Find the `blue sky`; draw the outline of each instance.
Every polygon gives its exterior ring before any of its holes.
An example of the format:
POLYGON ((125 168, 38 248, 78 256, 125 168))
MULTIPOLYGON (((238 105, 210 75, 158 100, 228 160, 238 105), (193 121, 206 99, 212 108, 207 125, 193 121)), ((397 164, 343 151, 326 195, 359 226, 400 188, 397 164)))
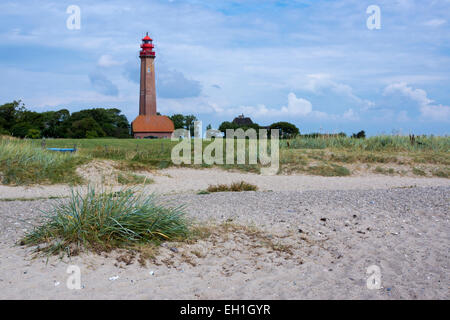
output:
POLYGON ((67 108, 72 111, 93 107, 118 107, 132 121, 138 114, 139 42, 147 30, 154 40, 156 55, 158 111, 168 115, 175 113, 194 114, 206 125, 211 123, 213 127, 242 113, 264 126, 277 121, 288 121, 297 125, 301 132, 356 132, 363 129, 371 135, 382 133, 450 134, 450 0, 343 0, 339 1, 323 0, 236 0, 232 1, 196 0, 63 1, 29 0, 13 1, 1 0, 0 8, 0 104, 20 98, 29 109, 40 111, 67 108), (365 24, 369 16, 365 11, 369 5, 378 5, 381 11, 381 29, 369 30, 365 24), (65 24, 69 16, 66 10, 69 5, 78 5, 81 11, 81 29, 69 30, 65 24))

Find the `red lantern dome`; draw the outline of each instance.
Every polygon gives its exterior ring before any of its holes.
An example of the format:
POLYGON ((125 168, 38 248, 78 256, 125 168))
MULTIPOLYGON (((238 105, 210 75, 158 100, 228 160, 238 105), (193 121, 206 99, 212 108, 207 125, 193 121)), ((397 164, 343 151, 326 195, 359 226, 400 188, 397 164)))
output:
POLYGON ((154 47, 154 46, 152 43, 153 40, 148 36, 148 31, 146 35, 142 40, 141 49, 140 53, 140 57, 155 57, 155 52, 153 51, 154 47))

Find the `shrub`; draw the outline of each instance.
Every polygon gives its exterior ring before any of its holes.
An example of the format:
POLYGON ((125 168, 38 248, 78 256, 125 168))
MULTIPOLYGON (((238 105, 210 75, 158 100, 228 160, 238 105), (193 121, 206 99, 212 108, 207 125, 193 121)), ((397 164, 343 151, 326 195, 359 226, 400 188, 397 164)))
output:
POLYGON ((355 134, 355 132, 352 136, 352 138, 363 139, 365 139, 366 135, 364 130, 362 130, 355 134))
POLYGON ((288 139, 293 138, 298 135, 300 134, 299 130, 295 125, 288 122, 278 122, 271 125, 270 125, 269 129, 273 130, 277 129, 279 130, 280 138, 283 139, 288 139))

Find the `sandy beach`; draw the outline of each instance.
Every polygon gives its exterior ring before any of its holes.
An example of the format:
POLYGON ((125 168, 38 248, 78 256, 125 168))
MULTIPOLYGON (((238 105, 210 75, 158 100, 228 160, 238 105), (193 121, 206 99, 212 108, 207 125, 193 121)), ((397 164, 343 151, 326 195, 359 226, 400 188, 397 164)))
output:
POLYGON ((324 177, 299 175, 266 177, 252 174, 216 170, 166 169, 150 175, 156 182, 145 187, 145 191, 159 193, 161 201, 175 205, 185 204, 187 213, 192 220, 209 225, 228 224, 230 229, 218 228, 209 237, 192 244, 165 243, 161 246, 159 255, 144 267, 129 253, 120 251, 102 255, 84 253, 69 260, 56 257, 31 259, 31 249, 14 245, 23 234, 42 219, 41 210, 48 208, 56 199, 35 199, 31 201, 13 200, 19 198, 44 198, 69 195, 70 188, 66 186, 0 187, 0 261, 0 299, 7 299, 449 299, 450 249, 450 180, 438 178, 418 178, 372 175, 356 177, 324 177), (234 192, 196 194, 211 184, 234 182, 244 180, 259 186, 256 192, 234 192), (80 266, 82 289, 70 291, 65 284, 69 275, 65 272, 70 264, 80 266), (381 289, 367 289, 367 268, 372 265, 380 266, 381 274, 381 289))
MULTIPOLYGON (((258 191, 298 191, 321 190, 368 190, 404 187, 419 187, 450 186, 450 180, 441 178, 403 177, 371 174, 363 176, 337 177, 325 177, 309 175, 287 175, 265 176, 252 173, 235 172, 218 169, 204 169, 200 170, 184 168, 158 170, 153 172, 139 172, 139 174, 152 179, 156 182, 139 188, 145 192, 161 194, 195 193, 205 189, 210 185, 219 184, 228 184, 238 181, 244 181, 258 186, 258 191)), ((15 187, 0 185, 0 199, 30 198, 68 196, 72 189, 66 185, 55 185, 15 186, 15 187)), ((98 184, 102 179, 97 170, 84 173, 83 177, 92 184, 98 184)), ((107 176, 113 172, 110 170, 104 170, 101 176, 107 176)), ((112 185, 111 189, 118 190, 124 187, 112 185)))

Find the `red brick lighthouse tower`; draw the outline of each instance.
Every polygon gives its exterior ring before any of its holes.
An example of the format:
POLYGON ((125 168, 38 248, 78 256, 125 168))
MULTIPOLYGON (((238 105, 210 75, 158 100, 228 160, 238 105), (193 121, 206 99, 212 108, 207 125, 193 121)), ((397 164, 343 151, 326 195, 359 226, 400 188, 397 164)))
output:
POLYGON ((154 61, 155 57, 154 47, 152 43, 152 39, 147 34, 142 40, 140 55, 141 62, 140 77, 140 90, 139 111, 139 115, 132 123, 132 130, 135 138, 150 138, 154 137, 161 138, 169 138, 174 130, 173 122, 166 116, 157 115, 156 98, 154 61))

